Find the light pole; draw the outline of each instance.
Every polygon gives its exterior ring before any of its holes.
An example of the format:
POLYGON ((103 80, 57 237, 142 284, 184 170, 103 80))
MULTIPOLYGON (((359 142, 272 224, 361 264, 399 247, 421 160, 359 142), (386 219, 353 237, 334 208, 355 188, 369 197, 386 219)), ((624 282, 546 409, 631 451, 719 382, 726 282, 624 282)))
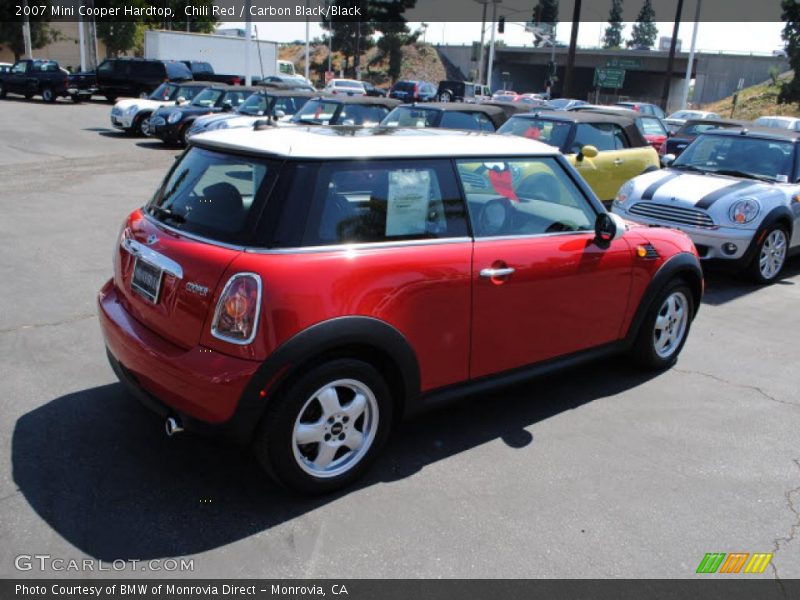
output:
POLYGON ((306 8, 305 39, 305 76, 306 80, 309 80, 310 71, 309 58, 310 51, 309 48, 310 24, 309 15, 309 0, 306 0, 305 4, 306 8))
POLYGON ((252 32, 252 21, 250 13, 250 0, 245 0, 246 19, 245 46, 245 85, 249 86, 252 85, 251 64, 252 32))
POLYGON ((696 42, 699 25, 701 5, 702 0, 697 0, 691 44, 686 73, 680 108, 682 110, 687 108, 689 88, 691 79, 696 46, 696 42))
POLYGON ((492 75, 494 59, 497 16, 497 5, 503 0, 492 0, 492 17, 491 34, 489 54, 489 59, 486 76, 485 84, 491 88, 492 75))
POLYGON ((484 83, 483 76, 484 51, 485 29, 486 13, 488 0, 476 0, 482 4, 482 20, 481 25, 480 46, 478 60, 478 70, 477 83, 484 83))

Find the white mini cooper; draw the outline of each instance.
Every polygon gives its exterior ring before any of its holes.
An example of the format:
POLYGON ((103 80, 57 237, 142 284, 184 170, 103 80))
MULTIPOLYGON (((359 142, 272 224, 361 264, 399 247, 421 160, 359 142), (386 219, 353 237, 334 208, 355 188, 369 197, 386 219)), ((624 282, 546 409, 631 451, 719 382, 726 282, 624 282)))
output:
POLYGON ((680 229, 692 237, 701 259, 725 262, 750 275, 759 283, 770 283, 778 277, 789 254, 800 249, 800 156, 798 152, 799 134, 795 132, 755 128, 716 130, 701 135, 677 158, 667 155, 668 168, 636 177, 621 186, 611 211, 629 220, 654 226, 665 226, 680 229))

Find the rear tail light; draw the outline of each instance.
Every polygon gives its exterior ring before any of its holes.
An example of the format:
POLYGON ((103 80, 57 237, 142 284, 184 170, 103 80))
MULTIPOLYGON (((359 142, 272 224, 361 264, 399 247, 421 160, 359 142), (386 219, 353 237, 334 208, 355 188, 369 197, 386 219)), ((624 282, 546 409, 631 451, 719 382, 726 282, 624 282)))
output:
POLYGON ((256 334, 260 312, 262 286, 260 276, 254 273, 239 273, 234 275, 228 280, 218 301, 211 327, 211 332, 214 337, 234 344, 245 345, 252 342, 256 334))
POLYGON ((240 85, 241 83, 241 79, 238 77, 233 77, 232 80, 233 81, 233 85, 240 85))
POLYGON ((414 99, 418 99, 419 97, 419 86, 420 85, 416 84, 414 86, 414 99))

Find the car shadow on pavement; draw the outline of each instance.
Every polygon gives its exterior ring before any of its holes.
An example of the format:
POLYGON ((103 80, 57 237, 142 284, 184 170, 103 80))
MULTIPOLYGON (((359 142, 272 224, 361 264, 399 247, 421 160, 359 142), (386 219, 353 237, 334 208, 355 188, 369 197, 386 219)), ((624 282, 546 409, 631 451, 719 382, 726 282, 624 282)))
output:
POLYGON ((165 143, 159 140, 160 141, 147 141, 137 142, 135 145, 141 148, 156 150, 168 150, 174 152, 181 152, 182 148, 179 146, 165 143))
POLYGON ((13 478, 28 503, 45 522, 71 544, 92 557, 106 561, 179 557, 216 548, 261 532, 376 483, 395 481, 410 477, 426 466, 499 438, 511 448, 527 447, 535 440, 526 428, 557 414, 637 386, 653 376, 629 369, 619 359, 604 361, 487 394, 478 395, 403 423, 365 478, 350 488, 324 497, 303 497, 286 492, 268 480, 247 448, 199 436, 165 437, 161 420, 126 395, 121 384, 110 384, 62 396, 22 416, 15 425, 12 443, 13 478))
POLYGON ((719 269, 706 269, 704 273, 705 281, 705 287, 703 303, 716 306, 721 305, 758 291, 766 289, 772 286, 785 286, 797 284, 792 279, 800 274, 800 256, 788 259, 778 279, 769 285, 759 285, 752 282, 742 275, 719 269))

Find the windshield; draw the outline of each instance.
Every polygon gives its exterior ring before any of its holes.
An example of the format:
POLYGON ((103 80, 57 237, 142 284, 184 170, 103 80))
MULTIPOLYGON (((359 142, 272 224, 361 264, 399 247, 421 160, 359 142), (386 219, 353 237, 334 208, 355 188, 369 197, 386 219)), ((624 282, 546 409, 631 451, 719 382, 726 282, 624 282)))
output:
POLYGON ((381 121, 381 126, 392 127, 412 127, 416 128, 435 127, 440 113, 440 111, 430 109, 414 107, 397 107, 381 121))
POLYGON ((789 142, 761 139, 743 136, 717 135, 704 134, 698 137, 674 162, 672 166, 678 169, 686 169, 773 181, 786 182, 792 179, 793 145, 789 142))
POLYGON ((246 241, 247 232, 251 231, 278 167, 276 162, 215 152, 195 147, 187 152, 168 175, 159 191, 145 208, 146 212, 158 220, 175 228, 225 242, 242 243, 246 241))
POLYGON ((566 122, 553 121, 537 118, 517 117, 513 117, 502 126, 497 132, 503 134, 514 135, 536 140, 561 149, 565 148, 572 125, 566 122))
POLYGON ((734 127, 734 125, 726 125, 710 123, 706 124, 700 123, 695 123, 691 124, 688 124, 678 131, 678 135, 692 135, 696 136, 700 134, 714 129, 734 127))
POLYGON ((242 114, 254 116, 262 116, 267 112, 269 97, 261 93, 256 93, 247 98, 247 100, 238 107, 238 112, 242 114))
POLYGON ((334 86, 338 88, 344 88, 363 89, 363 85, 359 82, 353 81, 348 81, 338 80, 334 82, 334 86))
POLYGON ((159 101, 167 101, 175 99, 178 86, 171 83, 163 83, 153 91, 149 97, 150 100, 159 101))
POLYGON ((194 99, 191 104, 195 106, 208 108, 216 105, 217 102, 223 94, 223 90, 207 88, 198 94, 194 99))

